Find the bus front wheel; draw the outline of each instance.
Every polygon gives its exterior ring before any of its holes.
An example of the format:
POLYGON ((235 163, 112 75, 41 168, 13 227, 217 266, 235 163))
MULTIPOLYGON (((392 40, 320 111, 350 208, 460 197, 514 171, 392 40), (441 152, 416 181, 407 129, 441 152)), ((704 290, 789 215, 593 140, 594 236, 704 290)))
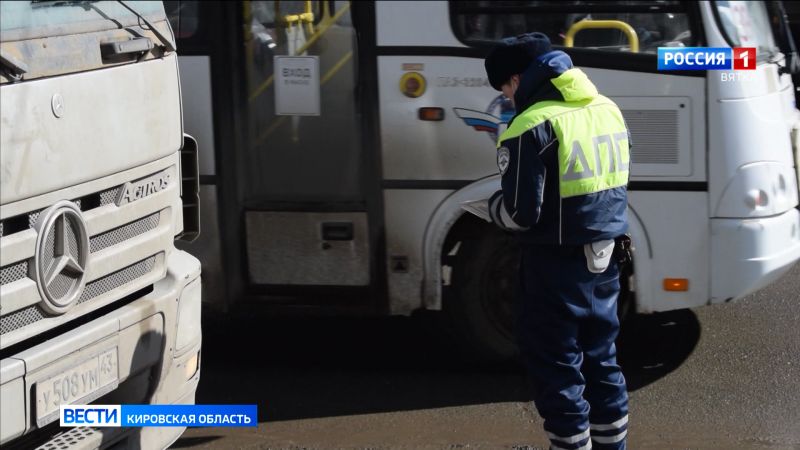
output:
POLYGON ((519 263, 519 248, 513 237, 498 230, 487 230, 458 240, 452 247, 458 250, 446 258, 445 264, 450 265, 452 272, 449 294, 444 306, 445 312, 450 321, 459 345, 469 360, 481 362, 495 362, 515 359, 518 353, 515 341, 516 293, 519 263))
MULTIPOLYGON (((482 362, 510 361, 517 358, 518 350, 515 339, 517 300, 516 291, 518 284, 520 253, 518 244, 512 236, 497 230, 482 230, 478 232, 473 231, 450 243, 448 255, 444 259, 444 263, 453 269, 444 309, 455 335, 458 345, 468 360, 482 362)), ((618 314, 621 323, 635 314, 635 295, 629 284, 633 270, 631 264, 621 267, 621 291, 618 300, 618 314)))

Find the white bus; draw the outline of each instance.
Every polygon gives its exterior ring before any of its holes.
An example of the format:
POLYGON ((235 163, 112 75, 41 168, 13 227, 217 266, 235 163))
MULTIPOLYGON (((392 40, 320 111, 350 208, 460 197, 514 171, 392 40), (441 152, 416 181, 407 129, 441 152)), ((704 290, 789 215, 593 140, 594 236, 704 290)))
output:
POLYGON ((167 448, 183 433, 183 427, 118 428, 59 428, 59 410, 64 404, 193 404, 200 374, 201 324, 200 261, 174 246, 175 238, 196 236, 198 223, 197 145, 182 132, 181 93, 175 42, 161 2, 78 1, 4 1, 0 3, 0 337, 0 444, 3 449, 64 448, 167 448))
POLYGON ((446 310, 478 354, 507 355, 513 353, 513 294, 517 264, 512 237, 461 210, 461 202, 486 198, 499 187, 494 146, 498 131, 513 113, 510 103, 488 85, 482 61, 489 47, 500 38, 536 30, 545 33, 621 108, 633 135, 629 219, 635 253, 626 277, 624 301, 643 314, 736 300, 772 282, 800 258, 797 167, 798 117, 783 46, 776 40, 770 25, 777 16, 773 2, 589 1, 502 2, 498 1, 353 2, 253 1, 221 4, 178 0, 165 3, 184 51, 181 64, 187 113, 186 126, 200 141, 204 241, 192 249, 204 262, 208 301, 224 309, 259 307, 406 315, 420 309, 446 310), (657 47, 757 47, 757 69, 744 72, 657 72, 657 47), (273 66, 289 61, 281 56, 313 56, 299 66, 308 69, 308 90, 287 106, 282 91, 291 78, 273 66))

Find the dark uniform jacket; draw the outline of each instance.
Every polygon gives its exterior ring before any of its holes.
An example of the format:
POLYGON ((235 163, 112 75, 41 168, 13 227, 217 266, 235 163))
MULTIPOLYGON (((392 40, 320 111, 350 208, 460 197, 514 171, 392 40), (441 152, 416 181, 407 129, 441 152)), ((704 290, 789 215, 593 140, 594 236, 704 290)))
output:
POLYGON ((515 95, 516 114, 498 141, 498 167, 502 175, 502 190, 493 195, 489 202, 491 218, 501 228, 517 231, 522 242, 555 245, 579 245, 619 236, 627 231, 626 209, 630 159, 630 136, 619 108, 609 99, 599 94, 596 88, 580 69, 573 68, 569 56, 560 51, 552 51, 537 58, 522 75, 520 85, 515 95))

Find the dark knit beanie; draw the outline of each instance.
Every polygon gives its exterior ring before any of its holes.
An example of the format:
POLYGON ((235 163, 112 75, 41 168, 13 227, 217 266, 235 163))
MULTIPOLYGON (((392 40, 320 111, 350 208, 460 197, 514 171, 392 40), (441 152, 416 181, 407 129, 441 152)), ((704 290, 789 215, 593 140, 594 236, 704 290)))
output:
POLYGON ((551 44, 549 39, 544 33, 534 32, 513 37, 505 38, 492 48, 485 60, 485 67, 489 82, 494 89, 500 91, 503 84, 507 82, 513 74, 522 74, 538 56, 551 51, 551 44))

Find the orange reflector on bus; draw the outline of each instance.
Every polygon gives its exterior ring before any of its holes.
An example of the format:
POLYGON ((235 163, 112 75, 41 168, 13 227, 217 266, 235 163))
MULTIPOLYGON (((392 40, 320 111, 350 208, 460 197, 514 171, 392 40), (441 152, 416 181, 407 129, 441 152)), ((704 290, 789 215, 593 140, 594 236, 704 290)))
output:
POLYGON ((663 281, 663 287, 665 291, 688 291, 688 286, 689 280, 682 278, 665 278, 663 281))
POLYGON ((429 121, 440 121, 444 120, 445 112, 443 108, 435 107, 423 107, 418 109, 418 116, 420 120, 429 121))

